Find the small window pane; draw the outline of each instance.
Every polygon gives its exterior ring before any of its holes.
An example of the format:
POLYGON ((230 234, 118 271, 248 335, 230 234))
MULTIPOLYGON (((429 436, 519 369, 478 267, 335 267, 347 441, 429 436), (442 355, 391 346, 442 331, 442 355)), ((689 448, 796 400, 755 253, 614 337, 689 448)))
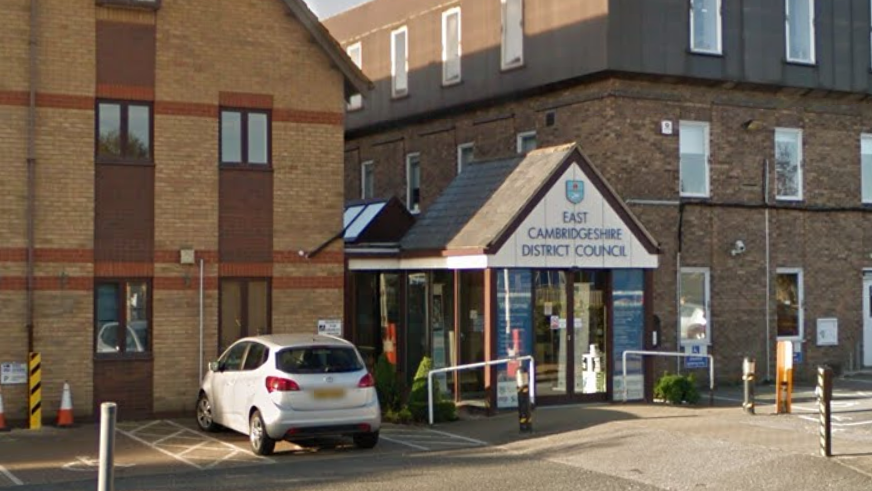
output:
POLYGON ((523 0, 502 0, 503 14, 502 62, 503 68, 519 65, 523 62, 523 0))
POLYGON ((268 323, 268 289, 266 281, 251 281, 248 285, 248 330, 247 335, 252 336, 266 334, 269 332, 268 323))
POLYGON ((223 351, 224 349, 242 336, 243 329, 241 286, 240 282, 236 281, 222 281, 220 294, 221 330, 220 350, 223 351))
POLYGON ((461 79, 460 64, 460 13, 457 11, 445 16, 443 38, 444 51, 443 82, 446 83, 456 82, 461 79))
POLYGON ((407 173, 408 185, 408 204, 409 210, 415 212, 419 210, 421 201, 420 190, 421 177, 420 176, 420 158, 416 155, 412 155, 408 157, 407 173))
POLYGON ((813 40, 812 38, 813 0, 787 0, 788 60, 799 61, 813 62, 813 40))
POLYGON ((519 135, 518 140, 518 153, 525 154, 536 149, 537 147, 537 138, 535 133, 525 134, 519 135))
POLYGON ((709 330, 707 298, 708 298, 707 285, 707 273, 703 271, 682 271, 681 276, 680 314, 681 322, 681 344, 689 344, 707 342, 709 330))
MULTIPOLYGON (((347 47, 347 52, 351 60, 358 68, 362 68, 362 47, 360 43, 347 47)), ((362 107, 362 97, 359 93, 351 96, 347 105, 347 110, 354 110, 362 107)))
POLYGON ((695 124, 681 123, 679 127, 680 155, 680 182, 682 195, 701 196, 708 196, 708 126, 703 124, 695 124))
POLYGON ((798 337, 800 334, 800 315, 801 303, 799 283, 799 275, 796 273, 779 273, 776 280, 777 324, 777 335, 780 337, 798 337))
POLYGON ((241 371, 243 358, 250 343, 246 342, 242 342, 232 347, 222 358, 219 362, 220 368, 226 371, 241 371))
POLYGON ((392 45, 393 49, 393 80, 394 84, 393 89, 393 96, 404 95, 408 89, 406 53, 406 42, 407 32, 404 30, 393 32, 393 41, 392 45))
POLYGON ((861 141, 861 162, 862 200, 865 203, 872 203, 872 136, 865 136, 861 141))
POLYGON ((693 31, 692 40, 693 42, 692 49, 707 52, 720 52, 719 31, 719 0, 692 0, 692 17, 693 31))
POLYGON ((252 343, 249 349, 244 362, 243 370, 254 370, 260 367, 266 360, 268 349, 263 345, 259 343, 252 343))
POLYGON ((150 133, 151 129, 150 118, 150 111, 148 106, 129 105, 128 108, 128 130, 126 154, 127 157, 138 159, 148 159, 150 155, 150 133))
POLYGON ((233 163, 241 163, 242 156, 241 153, 241 133, 242 129, 241 116, 239 112, 222 111, 221 116, 221 124, 222 162, 233 163))
POLYGON ((800 170, 801 134, 797 131, 777 130, 775 139, 776 167, 776 190, 778 198, 800 198, 801 189, 800 170))
POLYGON ((373 165, 370 161, 362 165, 362 173, 361 177, 362 181, 361 194, 363 199, 369 199, 374 197, 374 184, 373 165))
POLYGON ((459 147, 458 158, 458 173, 462 172, 467 165, 474 160, 474 145, 470 144, 466 144, 459 147))
POLYGON ((127 314, 126 339, 125 344, 127 352, 143 352, 148 351, 149 344, 148 315, 148 288, 146 283, 130 283, 127 287, 127 314))
POLYGON ((118 293, 118 285, 111 284, 97 286, 96 312, 97 342, 96 351, 99 353, 111 353, 120 352, 120 346, 118 342, 119 318, 118 293))
POLYGON ((259 113, 248 113, 248 163, 257 164, 264 164, 268 163, 268 130, 267 115, 259 113))
POLYGON ((119 104, 100 103, 98 107, 99 116, 99 130, 98 155, 109 156, 121 156, 121 108, 119 104))

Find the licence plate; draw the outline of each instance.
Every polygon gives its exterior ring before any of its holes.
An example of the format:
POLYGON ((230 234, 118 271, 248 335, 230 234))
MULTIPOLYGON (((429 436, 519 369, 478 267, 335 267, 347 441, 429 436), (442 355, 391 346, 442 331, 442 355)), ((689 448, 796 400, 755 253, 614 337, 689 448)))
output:
POLYGON ((336 399, 344 397, 345 393, 344 389, 340 388, 324 388, 320 389, 314 389, 314 399, 336 399))

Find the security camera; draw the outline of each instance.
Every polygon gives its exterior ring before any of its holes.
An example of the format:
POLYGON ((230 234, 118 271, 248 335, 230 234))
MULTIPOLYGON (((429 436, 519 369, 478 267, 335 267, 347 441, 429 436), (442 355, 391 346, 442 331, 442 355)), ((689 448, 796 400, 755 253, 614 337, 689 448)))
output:
POLYGON ((734 256, 742 254, 746 251, 746 247, 743 241, 742 240, 738 240, 734 243, 734 247, 731 251, 731 255, 734 256))

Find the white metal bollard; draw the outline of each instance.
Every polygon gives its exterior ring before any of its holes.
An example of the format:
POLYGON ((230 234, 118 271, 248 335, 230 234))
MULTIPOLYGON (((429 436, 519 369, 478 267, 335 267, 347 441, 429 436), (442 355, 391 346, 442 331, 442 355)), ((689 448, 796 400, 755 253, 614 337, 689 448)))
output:
POLYGON ((114 491, 114 457, 115 433, 117 406, 115 403, 110 402, 101 404, 101 418, 100 437, 99 458, 98 491, 114 491))

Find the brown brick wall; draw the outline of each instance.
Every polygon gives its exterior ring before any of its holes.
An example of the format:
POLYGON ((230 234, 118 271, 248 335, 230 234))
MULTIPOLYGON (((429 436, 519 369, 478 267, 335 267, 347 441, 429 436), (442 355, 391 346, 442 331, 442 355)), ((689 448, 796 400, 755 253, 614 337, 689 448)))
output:
MULTIPOLYGON (((346 194, 359 196, 359 162, 374 160, 376 195, 405 197, 405 152, 421 151, 425 197, 432 196, 449 183, 456 165, 456 144, 473 141, 477 160, 514 155, 516 133, 536 129, 540 147, 576 141, 624 199, 666 201, 662 206, 635 204, 631 208, 660 243, 662 251, 654 285, 654 312, 663 322, 662 349, 676 349, 676 262, 679 207, 667 202, 678 202, 678 121, 687 119, 711 122, 711 200, 684 206, 681 265, 710 268, 713 353, 717 356, 718 379, 739 382, 742 356, 756 356, 760 379, 766 372, 766 271, 763 167, 769 160, 771 202, 774 206, 774 127, 803 128, 803 183, 805 200, 795 210, 780 203, 770 211, 771 275, 770 317, 771 361, 774 376, 775 272, 778 267, 802 267, 805 273, 804 361, 797 374, 809 378, 816 363, 834 363, 846 370, 861 337, 861 272, 872 265, 871 211, 860 204, 859 133, 872 129, 872 104, 815 96, 698 86, 689 83, 623 80, 615 78, 562 90, 358 138, 346 144, 346 194), (839 318, 839 347, 815 347, 815 321, 822 316, 839 318), (660 135, 660 121, 672 120, 677 132, 671 136, 660 135), (736 239, 745 241, 747 253, 733 257, 729 251, 736 239), (748 131, 741 124, 752 119, 760 122, 760 129, 748 131), (556 125, 545 126, 545 113, 555 112, 556 125)), ((658 364, 658 370, 675 368, 675 360, 658 364)))
POLYGON ((242 170, 225 170, 220 171, 219 184, 219 256, 221 262, 268 262, 272 260, 273 218, 273 177, 271 172, 242 170))
POLYGON ((154 257, 154 170, 153 166, 127 165, 109 165, 101 164, 96 166, 95 181, 95 219, 94 255, 96 261, 119 262, 152 262, 154 257))

